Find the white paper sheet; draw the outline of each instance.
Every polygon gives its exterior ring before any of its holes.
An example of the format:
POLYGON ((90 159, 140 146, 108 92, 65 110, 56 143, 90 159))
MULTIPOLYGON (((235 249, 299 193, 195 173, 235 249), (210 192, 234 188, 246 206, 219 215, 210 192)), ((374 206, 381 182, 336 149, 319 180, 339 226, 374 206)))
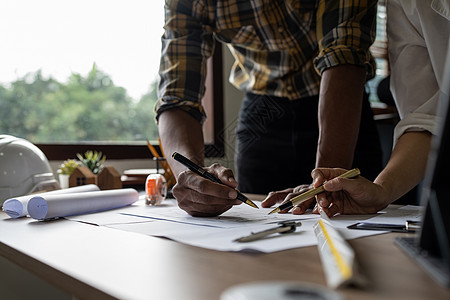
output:
POLYGON ((423 211, 422 207, 418 206, 407 205, 405 206, 397 207, 394 209, 395 206, 391 206, 389 210, 384 211, 380 213, 376 216, 366 221, 368 222, 377 223, 395 224, 400 225, 404 225, 406 220, 417 221, 421 221, 423 211))
POLYGON ((98 191, 100 190, 98 186, 93 184, 86 185, 57 190, 48 192, 22 196, 8 199, 4 203, 2 209, 6 214, 12 218, 17 218, 26 216, 28 213, 27 209, 27 205, 30 199, 38 195, 40 196, 55 195, 74 193, 78 193, 94 191, 98 191))
POLYGON ((170 221, 182 224, 189 224, 208 227, 219 228, 231 228, 251 225, 268 224, 276 224, 281 221, 292 220, 303 220, 313 218, 318 218, 318 215, 309 213, 304 215, 280 214, 267 215, 272 210, 268 208, 262 208, 256 209, 244 204, 238 205, 219 216, 215 217, 193 217, 188 214, 177 206, 176 200, 171 199, 163 202, 163 205, 158 206, 138 205, 134 205, 119 213, 155 220, 163 220, 170 221))
MULTIPOLYGON (((189 215, 178 207, 175 200, 167 199, 159 206, 148 206, 141 200, 132 205, 106 213, 68 217, 67 219, 92 223, 122 230, 154 236, 163 237, 194 246, 223 251, 272 252, 301 247, 317 245, 317 240, 314 233, 313 226, 321 216, 314 214, 297 215, 287 214, 276 214, 268 215, 269 209, 262 208, 255 209, 243 204, 234 207, 220 216, 208 218, 197 218, 189 215), (254 232, 275 227, 279 221, 294 220, 302 222, 302 226, 298 227, 296 232, 288 234, 276 234, 260 240, 246 243, 233 242, 238 238, 254 232)), ((399 206, 391 205, 385 210, 377 214, 365 215, 359 215, 337 216, 331 219, 334 227, 344 234, 345 239, 350 239, 385 233, 381 231, 363 230, 351 230, 346 227, 357 222, 380 218, 387 218, 401 222, 420 214, 420 207, 411 207, 407 208, 399 206)))
POLYGON ((81 193, 65 194, 56 195, 36 196, 32 198, 28 201, 27 209, 30 216, 35 219, 42 220, 54 218, 95 212, 118 208, 129 205, 137 201, 139 197, 139 195, 137 191, 133 189, 118 189, 116 190, 98 191, 81 193))

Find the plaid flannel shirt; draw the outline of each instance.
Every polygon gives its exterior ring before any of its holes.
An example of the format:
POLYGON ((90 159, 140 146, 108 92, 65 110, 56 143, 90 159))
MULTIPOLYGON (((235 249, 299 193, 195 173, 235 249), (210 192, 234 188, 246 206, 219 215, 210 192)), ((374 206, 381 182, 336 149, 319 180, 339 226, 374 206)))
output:
POLYGON ((352 64, 366 67, 368 79, 374 76, 374 60, 369 50, 375 36, 376 0, 220 0, 165 0, 165 32, 162 38, 162 50, 160 72, 159 98, 155 106, 157 118, 165 110, 176 107, 185 110, 201 122, 206 118, 201 102, 205 89, 206 61, 214 52, 214 39, 227 44, 235 59, 229 81, 241 90, 258 94, 286 97, 293 100, 318 95, 320 82, 320 74, 328 68, 343 64, 352 64))

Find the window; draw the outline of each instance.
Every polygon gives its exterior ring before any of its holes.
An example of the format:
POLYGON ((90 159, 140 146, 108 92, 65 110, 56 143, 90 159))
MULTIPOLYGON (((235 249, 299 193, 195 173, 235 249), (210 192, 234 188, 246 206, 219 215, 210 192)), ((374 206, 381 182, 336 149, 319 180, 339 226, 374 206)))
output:
MULTIPOLYGON (((157 141, 158 133, 154 118, 153 106, 156 100, 157 76, 161 46, 160 39, 163 32, 163 0, 137 0, 129 2, 114 0, 86 0, 68 1, 46 0, 13 0, 0 3, 0 32, 3 40, 0 74, 0 133, 23 137, 38 145, 51 161, 70 158, 88 149, 100 150, 112 159, 131 158, 148 158, 149 154, 145 140, 157 141)), ((204 128, 206 141, 210 146, 208 153, 219 156, 223 154, 219 133, 223 123, 221 97, 221 72, 210 72, 218 78, 208 78, 207 96, 204 102, 209 118, 204 128)), ((219 50, 214 59, 209 62, 209 67, 221 68, 221 54, 219 50)))

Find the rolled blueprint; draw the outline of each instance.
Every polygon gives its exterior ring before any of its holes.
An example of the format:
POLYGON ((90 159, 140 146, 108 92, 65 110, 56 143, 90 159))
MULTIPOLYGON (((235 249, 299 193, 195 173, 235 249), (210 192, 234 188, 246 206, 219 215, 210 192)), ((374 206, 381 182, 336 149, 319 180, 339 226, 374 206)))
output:
POLYGON ((25 216, 28 214, 27 209, 27 205, 30 199, 36 196, 59 195, 61 194, 78 193, 97 191, 100 190, 98 186, 93 184, 85 185, 63 189, 47 192, 28 195, 7 199, 3 204, 2 210, 12 218, 17 218, 25 216))
POLYGON ((128 188, 129 189, 122 189, 69 194, 36 196, 29 200, 27 208, 30 216, 31 217, 38 220, 42 220, 68 216, 98 212, 117 208, 129 205, 137 201, 140 196, 136 190, 128 188))

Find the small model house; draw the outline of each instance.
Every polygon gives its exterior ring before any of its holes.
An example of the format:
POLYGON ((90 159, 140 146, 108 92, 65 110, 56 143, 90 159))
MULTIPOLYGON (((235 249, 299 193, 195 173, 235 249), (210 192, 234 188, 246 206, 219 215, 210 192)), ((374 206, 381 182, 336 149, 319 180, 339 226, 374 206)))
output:
POLYGON ((90 168, 83 166, 81 166, 76 168, 70 176, 69 179, 69 187, 73 187, 78 186, 89 184, 97 184, 97 176, 91 172, 90 168))
POLYGON ((98 185, 102 191, 103 190, 118 189, 122 188, 121 176, 117 170, 114 167, 110 166, 105 166, 100 172, 98 175, 97 179, 98 185))

